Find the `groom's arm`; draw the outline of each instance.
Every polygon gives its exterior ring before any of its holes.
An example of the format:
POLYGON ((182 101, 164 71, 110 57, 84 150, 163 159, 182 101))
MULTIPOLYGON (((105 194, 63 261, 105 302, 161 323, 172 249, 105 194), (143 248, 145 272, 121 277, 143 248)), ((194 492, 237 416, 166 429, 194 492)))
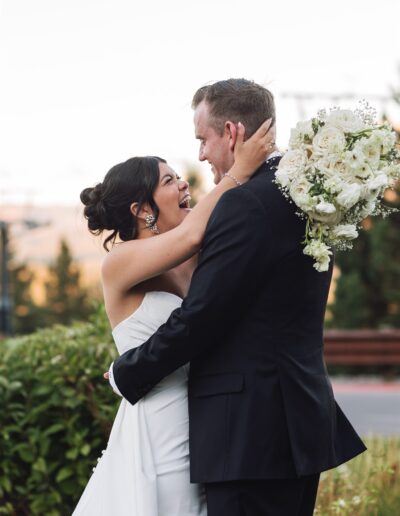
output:
POLYGON ((152 337, 139 347, 129 350, 114 361, 113 368, 114 379, 119 390, 126 399, 134 404, 163 378, 204 351, 211 345, 218 345, 219 338, 232 326, 243 311, 247 309, 257 285, 262 280, 262 272, 267 265, 265 247, 268 246, 269 236, 268 221, 265 210, 253 193, 243 188, 230 191, 223 196, 212 214, 206 233, 199 264, 193 276, 189 292, 181 307, 173 311, 166 324, 162 325, 152 337))

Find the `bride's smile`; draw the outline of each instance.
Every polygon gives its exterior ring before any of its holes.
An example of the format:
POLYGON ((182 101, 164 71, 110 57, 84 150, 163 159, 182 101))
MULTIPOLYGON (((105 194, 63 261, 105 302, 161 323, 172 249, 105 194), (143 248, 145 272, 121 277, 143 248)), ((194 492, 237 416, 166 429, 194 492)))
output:
POLYGON ((189 186, 186 180, 181 179, 169 165, 165 163, 159 163, 160 175, 160 181, 154 193, 154 200, 159 209, 159 215, 157 219, 157 225, 161 233, 165 232, 178 226, 190 212, 190 199, 189 186))

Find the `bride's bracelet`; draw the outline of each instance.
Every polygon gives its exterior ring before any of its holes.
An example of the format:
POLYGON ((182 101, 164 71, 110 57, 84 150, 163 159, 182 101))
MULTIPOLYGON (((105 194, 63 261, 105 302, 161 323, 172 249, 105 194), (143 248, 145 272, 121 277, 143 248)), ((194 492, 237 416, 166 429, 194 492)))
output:
POLYGON ((224 173, 222 177, 228 177, 233 180, 236 184, 238 186, 242 186, 242 184, 236 177, 229 173, 224 173))

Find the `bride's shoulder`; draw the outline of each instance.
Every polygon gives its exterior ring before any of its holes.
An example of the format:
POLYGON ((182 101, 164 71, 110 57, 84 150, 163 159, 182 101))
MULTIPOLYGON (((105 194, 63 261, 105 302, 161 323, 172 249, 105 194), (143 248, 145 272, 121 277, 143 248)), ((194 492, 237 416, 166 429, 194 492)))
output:
POLYGON ((127 258, 134 259, 140 256, 141 249, 143 248, 143 242, 140 240, 132 240, 128 241, 116 243, 106 255, 103 260, 101 270, 103 277, 108 275, 109 272, 113 273, 117 269, 125 264, 127 258))

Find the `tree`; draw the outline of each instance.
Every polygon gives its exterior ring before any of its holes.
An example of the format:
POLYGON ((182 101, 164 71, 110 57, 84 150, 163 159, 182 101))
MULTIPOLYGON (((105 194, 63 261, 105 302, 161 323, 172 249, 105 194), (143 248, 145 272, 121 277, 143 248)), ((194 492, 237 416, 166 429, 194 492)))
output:
POLYGON ((34 272, 30 269, 26 263, 15 263, 11 265, 10 275, 11 285, 11 291, 13 302, 13 322, 12 326, 15 334, 19 335, 31 333, 39 327, 43 326, 43 310, 35 302, 32 293, 32 285, 35 279, 34 272))
POLYGON ((56 258, 53 264, 49 265, 49 279, 45 282, 46 304, 46 325, 57 323, 69 325, 73 320, 85 320, 93 310, 89 301, 89 292, 81 285, 81 272, 78 267, 74 262, 68 245, 65 240, 61 240, 59 253, 56 258))

